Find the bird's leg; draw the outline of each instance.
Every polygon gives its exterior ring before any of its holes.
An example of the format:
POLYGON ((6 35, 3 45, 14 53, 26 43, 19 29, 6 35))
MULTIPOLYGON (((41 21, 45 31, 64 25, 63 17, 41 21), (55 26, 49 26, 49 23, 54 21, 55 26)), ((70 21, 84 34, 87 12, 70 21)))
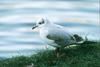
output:
POLYGON ((59 47, 57 47, 56 50, 56 54, 57 58, 60 57, 64 56, 65 54, 64 49, 63 49, 59 47))
POLYGON ((58 46, 56 49, 56 52, 59 52, 60 50, 60 48, 58 46))
POLYGON ((60 48, 58 46, 55 51, 56 52, 56 56, 59 57, 60 55, 60 48))

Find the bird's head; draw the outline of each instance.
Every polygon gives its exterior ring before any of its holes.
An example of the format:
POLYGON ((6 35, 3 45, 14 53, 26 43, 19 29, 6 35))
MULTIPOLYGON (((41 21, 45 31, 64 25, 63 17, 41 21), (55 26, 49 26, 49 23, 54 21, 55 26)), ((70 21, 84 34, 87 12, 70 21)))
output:
POLYGON ((38 27, 42 27, 46 25, 47 24, 49 24, 49 22, 47 18, 43 18, 39 19, 36 23, 35 22, 32 28, 33 29, 37 28, 38 27))

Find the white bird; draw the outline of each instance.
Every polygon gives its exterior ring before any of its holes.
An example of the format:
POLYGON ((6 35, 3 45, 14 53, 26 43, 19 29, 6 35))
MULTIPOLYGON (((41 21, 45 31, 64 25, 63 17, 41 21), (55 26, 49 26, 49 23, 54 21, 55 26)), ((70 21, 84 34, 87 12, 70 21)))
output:
POLYGON ((69 45, 75 44, 76 42, 76 40, 74 36, 70 33, 64 30, 64 28, 62 26, 55 24, 51 22, 46 18, 43 18, 41 19, 35 23, 32 29, 34 29, 38 27, 39 27, 40 36, 43 40, 45 42, 49 45, 50 45, 57 48, 58 49, 60 48, 65 49, 63 48, 69 45))

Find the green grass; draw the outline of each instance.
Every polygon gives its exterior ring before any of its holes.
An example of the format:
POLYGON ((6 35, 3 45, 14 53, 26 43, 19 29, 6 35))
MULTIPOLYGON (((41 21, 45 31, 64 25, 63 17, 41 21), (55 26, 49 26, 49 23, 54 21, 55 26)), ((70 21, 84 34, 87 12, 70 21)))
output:
POLYGON ((64 52, 65 54, 63 56, 57 57, 55 51, 53 50, 47 50, 43 52, 38 52, 40 53, 30 56, 32 57, 27 57, 23 56, 15 57, 7 59, 0 61, 0 67, 26 67, 27 65, 31 65, 33 62, 34 66, 35 67, 100 67, 100 43, 96 43, 98 44, 87 44, 89 45, 85 44, 80 46, 71 47, 67 48, 66 49, 64 52))

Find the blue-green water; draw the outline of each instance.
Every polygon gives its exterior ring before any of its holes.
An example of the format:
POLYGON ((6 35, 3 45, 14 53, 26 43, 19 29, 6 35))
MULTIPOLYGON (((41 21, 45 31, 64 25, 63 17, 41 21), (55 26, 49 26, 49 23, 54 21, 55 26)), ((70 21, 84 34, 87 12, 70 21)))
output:
POLYGON ((0 0, 0 57, 9 57, 19 55, 29 55, 37 51, 42 49, 46 49, 46 44, 43 43, 38 35, 38 31, 37 30, 33 31, 32 28, 33 23, 35 23, 40 17, 45 16, 49 18, 52 22, 59 24, 65 27, 65 29, 67 32, 66 28, 73 33, 76 33, 82 36, 83 37, 87 36, 90 40, 100 40, 100 32, 99 15, 99 2, 96 0, 67 0, 56 1, 58 0, 52 1, 54 0, 47 1, 43 1, 25 0, 0 0))

